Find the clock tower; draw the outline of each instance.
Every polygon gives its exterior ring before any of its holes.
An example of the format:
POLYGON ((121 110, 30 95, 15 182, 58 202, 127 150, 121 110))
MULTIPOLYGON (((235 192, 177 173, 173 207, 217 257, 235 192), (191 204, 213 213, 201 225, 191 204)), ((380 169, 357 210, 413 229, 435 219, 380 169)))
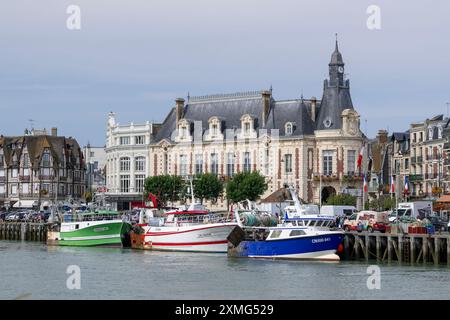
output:
POLYGON ((353 106, 350 93, 350 82, 348 79, 344 79, 344 65, 342 55, 339 51, 337 38, 336 38, 335 49, 331 56, 331 60, 329 64, 329 78, 324 80, 323 96, 322 97, 320 107, 316 121, 318 130, 323 130, 342 129, 342 112, 347 109, 353 109, 353 106))
POLYGON ((336 40, 335 47, 335 51, 332 53, 331 60, 329 64, 329 85, 332 86, 336 86, 340 87, 345 85, 344 82, 344 64, 341 53, 339 51, 337 38, 336 40))

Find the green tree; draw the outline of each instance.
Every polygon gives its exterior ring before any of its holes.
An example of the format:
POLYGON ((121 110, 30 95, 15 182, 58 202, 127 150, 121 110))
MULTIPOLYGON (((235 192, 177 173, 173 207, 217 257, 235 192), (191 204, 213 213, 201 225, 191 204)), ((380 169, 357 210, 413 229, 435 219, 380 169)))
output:
POLYGON ((256 201, 267 189, 267 184, 264 177, 258 171, 254 171, 250 173, 244 172, 236 174, 227 184, 226 193, 229 200, 234 203, 237 203, 248 199, 252 201, 256 201))
POLYGON ((184 198, 186 191, 186 186, 184 180, 179 176, 162 175, 150 177, 145 180, 144 189, 146 194, 153 193, 161 203, 164 207, 168 201, 174 202, 184 198))
POLYGON ((222 195, 224 187, 223 183, 216 175, 209 173, 197 175, 193 182, 195 196, 201 200, 201 203, 203 203, 203 200, 211 200, 216 201, 219 196, 222 195))
POLYGON ((393 208, 395 208, 395 199, 390 196, 387 195, 383 195, 378 198, 375 199, 370 202, 370 208, 376 210, 382 211, 389 210, 393 208))
POLYGON ((349 194, 340 194, 336 195, 333 195, 329 197, 326 203, 328 205, 341 205, 356 206, 356 201, 357 203, 356 197, 353 196, 349 194))

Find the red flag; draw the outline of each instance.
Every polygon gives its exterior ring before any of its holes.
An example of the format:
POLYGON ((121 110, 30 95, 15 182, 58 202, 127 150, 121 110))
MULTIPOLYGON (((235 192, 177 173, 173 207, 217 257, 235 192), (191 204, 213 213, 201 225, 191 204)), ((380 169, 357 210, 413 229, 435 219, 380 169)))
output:
POLYGON ((357 163, 357 168, 359 168, 360 170, 362 163, 364 148, 364 146, 362 146, 360 152, 358 156, 357 163))
POLYGON ((393 175, 391 175, 391 193, 395 193, 395 186, 394 179, 393 175))

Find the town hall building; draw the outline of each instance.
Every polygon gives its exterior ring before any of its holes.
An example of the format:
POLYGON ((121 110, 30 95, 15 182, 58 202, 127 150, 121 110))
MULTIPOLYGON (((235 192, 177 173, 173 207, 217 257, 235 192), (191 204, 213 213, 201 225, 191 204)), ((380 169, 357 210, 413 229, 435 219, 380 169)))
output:
MULTIPOLYGON (((176 99, 175 105, 171 110, 162 124, 155 126, 150 138, 148 176, 165 174, 187 176, 203 173, 214 173, 226 181, 238 172, 257 170, 267 178, 268 188, 265 197, 283 187, 284 183, 295 184, 303 201, 319 203, 324 202, 331 195, 341 193, 359 194, 362 182, 356 167, 359 152, 366 139, 360 129, 360 116, 354 108, 350 93, 350 81, 344 77, 344 63, 337 42, 329 64, 329 78, 324 81, 322 99, 300 97, 292 100, 275 100, 272 89, 252 92, 211 95, 176 99)), ((223 209, 226 205, 225 199, 220 199, 215 206, 223 209)))

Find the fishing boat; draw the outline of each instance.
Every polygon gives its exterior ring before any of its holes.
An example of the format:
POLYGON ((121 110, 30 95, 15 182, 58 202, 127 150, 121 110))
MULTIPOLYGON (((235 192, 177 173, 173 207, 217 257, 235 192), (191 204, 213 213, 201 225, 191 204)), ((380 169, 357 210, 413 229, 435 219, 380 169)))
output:
MULTIPOLYGON (((229 242, 229 246, 228 255, 235 257, 261 258, 280 259, 297 259, 312 260, 339 261, 340 259, 336 253, 341 245, 344 235, 342 230, 333 228, 334 220, 334 216, 324 216, 320 215, 318 206, 309 204, 302 204, 293 188, 289 187, 294 202, 294 206, 288 206, 285 210, 285 215, 280 223, 275 226, 259 225, 249 226, 244 222, 253 220, 247 218, 249 213, 243 213, 238 210, 234 211, 240 227, 235 229, 228 238, 229 242)), ((259 216, 259 212, 253 211, 252 215, 259 216)))
POLYGON ((167 251, 211 252, 218 253, 226 253, 228 244, 227 238, 234 228, 238 226, 237 223, 228 218, 211 212, 204 206, 196 202, 192 193, 192 200, 190 206, 181 206, 173 210, 168 210, 160 217, 149 217, 147 223, 139 223, 131 232, 131 248, 167 251))
POLYGON ((127 236, 132 226, 126 221, 122 217, 119 212, 104 210, 79 213, 64 214, 58 232, 52 232, 48 242, 62 246, 109 246, 114 247, 127 246, 127 236))

